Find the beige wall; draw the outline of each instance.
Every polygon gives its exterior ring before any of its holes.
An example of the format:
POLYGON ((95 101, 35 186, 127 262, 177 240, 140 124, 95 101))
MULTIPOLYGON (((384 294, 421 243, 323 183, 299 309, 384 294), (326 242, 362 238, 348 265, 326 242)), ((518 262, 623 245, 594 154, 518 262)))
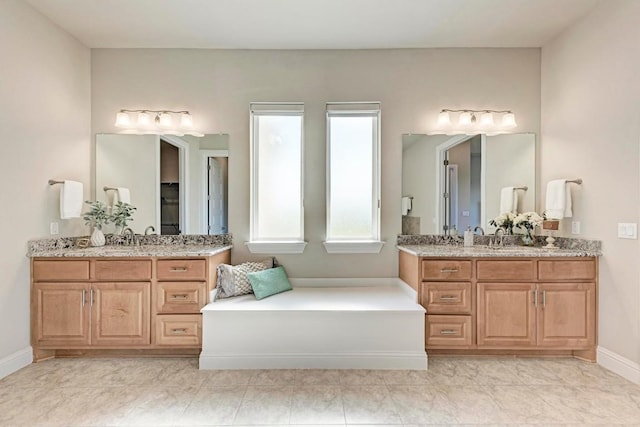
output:
MULTIPOLYGON (((584 182, 574 193, 574 219, 581 222, 583 236, 602 240, 604 256, 600 260, 599 345, 640 364, 640 245, 638 241, 617 239, 617 222, 639 222, 640 195, 638 190, 640 181, 639 144, 640 140, 640 42, 640 2, 612 0, 603 3, 580 22, 542 49, 542 110, 541 165, 542 201, 548 180, 559 178, 582 178, 584 182)), ((563 235, 569 235, 572 221, 566 218, 561 224, 563 235)))
POLYGON ((305 239, 309 242, 304 254, 278 257, 293 277, 392 277, 397 275, 397 251, 394 246, 395 237, 401 230, 400 198, 401 194, 401 135, 408 132, 425 133, 434 126, 441 108, 510 108, 518 115, 519 131, 539 132, 540 49, 446 49, 354 51, 236 51, 152 49, 94 49, 92 53, 92 132, 114 132, 114 115, 120 108, 161 108, 192 111, 197 127, 207 133, 225 132, 230 134, 229 187, 229 227, 234 236, 234 263, 251 257, 243 243, 249 239, 249 104, 253 101, 303 101, 305 105, 305 239), (378 101, 382 102, 382 239, 388 241, 379 255, 327 255, 322 245, 325 235, 325 103, 332 101, 360 101, 378 101))
POLYGON ((69 179, 83 182, 86 199, 90 193, 90 51, 22 1, 2 0, 0 4, 0 119, 0 181, 2 185, 3 206, 0 212, 2 231, 0 252, 0 359, 30 345, 29 330, 29 260, 25 257, 28 239, 49 236, 49 221, 59 221, 61 235, 87 234, 88 230, 81 219, 59 220, 59 186, 48 186, 47 179, 69 179))

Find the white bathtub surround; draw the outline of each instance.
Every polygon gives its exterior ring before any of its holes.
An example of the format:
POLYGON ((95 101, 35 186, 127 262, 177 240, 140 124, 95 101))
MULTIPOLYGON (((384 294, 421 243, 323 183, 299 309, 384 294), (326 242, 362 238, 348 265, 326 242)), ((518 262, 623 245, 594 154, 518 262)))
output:
POLYGON ((258 301, 251 295, 219 301, 203 307, 203 348, 200 357, 200 369, 282 369, 286 368, 351 369, 403 369, 426 370, 427 357, 424 347, 424 309, 400 286, 331 286, 317 287, 295 286, 301 279, 292 279, 294 290, 258 301))
POLYGON ((33 352, 30 346, 19 351, 12 353, 7 356, 0 359, 0 379, 1 379, 31 364, 33 360, 33 352))

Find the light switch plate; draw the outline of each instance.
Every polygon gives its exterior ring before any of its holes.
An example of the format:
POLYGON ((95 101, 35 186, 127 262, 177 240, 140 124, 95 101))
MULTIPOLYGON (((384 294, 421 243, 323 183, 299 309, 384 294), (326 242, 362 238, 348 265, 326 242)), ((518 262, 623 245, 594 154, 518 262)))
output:
POLYGON ((466 210, 463 210, 462 212, 462 216, 465 217, 469 217, 470 215, 470 211, 466 210))
POLYGON ((57 222, 51 222, 50 225, 50 235, 58 235, 59 233, 59 223, 57 222))
POLYGON ((576 235, 580 234, 581 230, 581 225, 579 221, 573 221, 572 224, 572 231, 571 229, 572 234, 576 235))
POLYGON ((637 239, 637 223, 618 223, 618 237, 625 239, 637 239))

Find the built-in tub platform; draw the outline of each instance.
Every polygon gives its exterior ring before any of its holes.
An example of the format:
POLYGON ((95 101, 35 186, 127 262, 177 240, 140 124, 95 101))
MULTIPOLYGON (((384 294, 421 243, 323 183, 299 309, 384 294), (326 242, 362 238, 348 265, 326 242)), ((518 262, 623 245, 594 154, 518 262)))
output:
POLYGON ((292 290, 259 301, 252 295, 219 300, 203 307, 203 346, 200 358, 200 369, 294 369, 298 368, 337 369, 403 369, 426 370, 427 362, 424 341, 424 322, 425 310, 399 286, 322 287, 296 287, 292 290))

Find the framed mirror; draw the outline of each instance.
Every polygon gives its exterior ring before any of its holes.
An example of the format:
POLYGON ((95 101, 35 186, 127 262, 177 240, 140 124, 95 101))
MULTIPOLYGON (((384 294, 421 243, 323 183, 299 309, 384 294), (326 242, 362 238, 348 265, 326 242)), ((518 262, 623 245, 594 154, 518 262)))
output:
POLYGON ((486 233, 492 233, 496 230, 488 222, 499 215, 502 188, 513 187, 517 212, 534 211, 536 194, 535 134, 529 133, 495 135, 435 135, 413 134, 403 135, 402 200, 402 234, 452 234, 461 233, 469 226, 473 229, 479 225, 486 233))
POLYGON ((229 138, 227 134, 206 135, 202 137, 161 135, 97 134, 96 138, 95 181, 95 198, 106 203, 110 208, 119 200, 127 201, 137 209, 129 226, 136 233, 142 234, 151 225, 157 234, 222 234, 228 232, 228 176, 229 138))

